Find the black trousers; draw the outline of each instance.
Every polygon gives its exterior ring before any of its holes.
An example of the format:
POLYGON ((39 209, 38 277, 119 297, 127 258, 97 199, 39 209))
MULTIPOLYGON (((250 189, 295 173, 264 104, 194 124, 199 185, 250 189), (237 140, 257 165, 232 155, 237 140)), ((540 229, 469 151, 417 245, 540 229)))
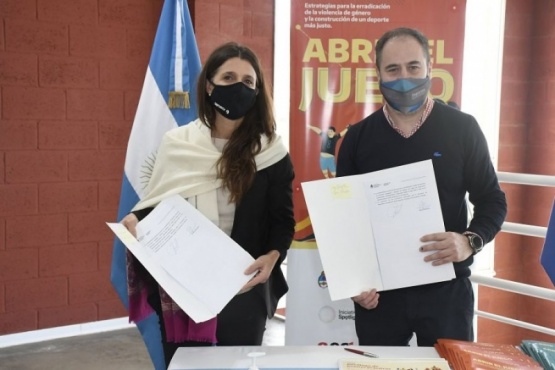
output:
POLYGON ((251 291, 235 296, 220 313, 217 318, 217 331, 216 336, 219 346, 238 346, 261 345, 263 337, 266 327, 267 311, 265 303, 261 295, 253 289, 251 291))
POLYGON ((472 341, 474 337, 473 328, 474 296, 471 283, 468 278, 459 278, 450 281, 413 287, 381 292, 378 305, 375 309, 368 310, 355 303, 355 323, 357 336, 360 345, 394 346, 407 346, 415 332, 418 346, 433 346, 439 338, 443 338, 472 341))
MULTIPOLYGON (((217 324, 216 337, 218 342, 217 345, 226 346, 261 345, 266 326, 267 310, 263 299, 254 289, 246 293, 235 296, 224 308, 217 317, 217 324)), ((167 342, 160 301, 158 294, 154 294, 149 297, 148 301, 158 315, 162 337, 162 344, 167 368, 173 356, 179 347, 212 346, 212 343, 198 342, 167 342)))

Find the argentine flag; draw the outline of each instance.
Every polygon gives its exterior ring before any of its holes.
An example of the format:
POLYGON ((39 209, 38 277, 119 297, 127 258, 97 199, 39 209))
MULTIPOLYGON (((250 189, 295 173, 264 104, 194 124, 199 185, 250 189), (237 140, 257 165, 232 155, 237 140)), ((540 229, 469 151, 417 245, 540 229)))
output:
MULTIPOLYGON (((187 3, 183 0, 165 0, 162 11, 143 87, 130 136, 127 149, 118 215, 118 220, 122 219, 142 197, 145 187, 148 182, 158 147, 165 132, 171 129, 189 123, 197 117, 196 92, 196 81, 200 71, 200 60, 187 3)), ((166 369, 165 364, 157 315, 153 314, 146 319, 137 324, 154 365, 155 369, 166 369)), ((114 243, 111 270, 111 281, 124 305, 128 308, 125 246, 116 238, 114 243)))

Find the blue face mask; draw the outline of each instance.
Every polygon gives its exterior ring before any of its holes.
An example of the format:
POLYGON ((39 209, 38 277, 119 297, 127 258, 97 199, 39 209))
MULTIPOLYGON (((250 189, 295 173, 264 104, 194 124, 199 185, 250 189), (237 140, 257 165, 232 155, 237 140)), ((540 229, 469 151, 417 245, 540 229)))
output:
POLYGON ((380 90, 385 100, 392 108, 405 114, 413 112, 420 108, 424 103, 425 101, 431 86, 431 82, 429 77, 419 79, 415 78, 408 78, 385 82, 380 81, 380 90))

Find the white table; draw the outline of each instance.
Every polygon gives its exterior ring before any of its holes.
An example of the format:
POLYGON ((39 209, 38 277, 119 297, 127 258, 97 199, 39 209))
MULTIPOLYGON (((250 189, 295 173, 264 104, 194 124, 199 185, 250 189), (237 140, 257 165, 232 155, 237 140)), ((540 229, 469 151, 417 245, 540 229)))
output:
MULTIPOLYGON (((249 346, 223 347, 186 347, 178 349, 171 362, 168 370, 244 369, 248 369, 253 360, 247 354, 254 352, 263 352, 267 354, 257 358, 256 363, 260 370, 269 369, 310 369, 329 370, 338 369, 338 360, 344 358, 359 358, 363 356, 346 351, 340 346, 249 346)), ((381 358, 438 358, 439 356, 433 347, 385 347, 352 346, 348 347, 359 349, 376 354, 381 358)))

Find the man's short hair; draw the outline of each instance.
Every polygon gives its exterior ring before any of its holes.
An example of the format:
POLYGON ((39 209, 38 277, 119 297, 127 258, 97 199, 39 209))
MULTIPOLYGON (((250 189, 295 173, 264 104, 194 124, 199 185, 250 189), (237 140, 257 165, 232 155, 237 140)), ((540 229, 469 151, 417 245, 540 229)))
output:
POLYGON ((328 130, 333 130, 331 131, 336 132, 336 128, 334 126, 330 126, 329 125, 328 130))
POLYGON ((377 42, 375 47, 376 59, 376 65, 379 71, 381 62, 383 49, 386 43, 393 38, 405 36, 413 37, 422 47, 427 63, 431 62, 430 61, 429 43, 427 37, 417 29, 408 28, 404 27, 400 27, 389 31, 382 35, 377 42))

